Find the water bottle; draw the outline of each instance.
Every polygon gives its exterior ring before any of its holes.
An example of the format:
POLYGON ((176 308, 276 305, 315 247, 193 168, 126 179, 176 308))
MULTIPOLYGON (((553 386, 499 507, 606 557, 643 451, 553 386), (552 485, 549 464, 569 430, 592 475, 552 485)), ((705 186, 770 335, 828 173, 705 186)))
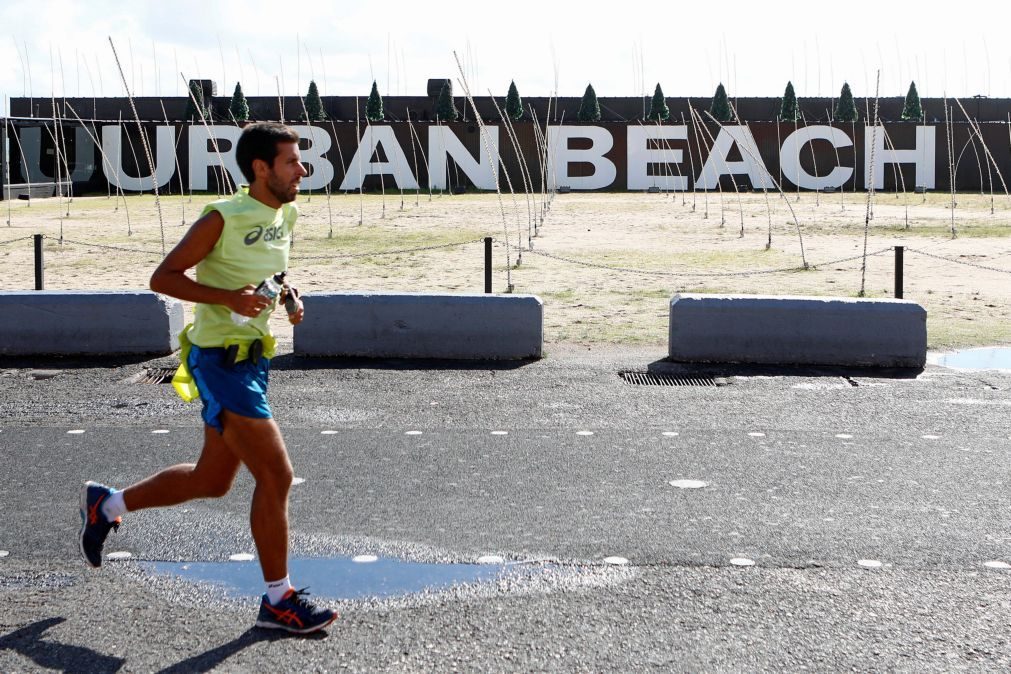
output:
POLYGON ((298 310, 298 305, 299 291, 294 286, 285 286, 286 293, 284 305, 287 313, 290 316, 294 315, 298 310))
MULTIPOLYGON (((272 301, 280 294, 284 283, 286 272, 282 271, 262 281, 254 290, 254 294, 262 296, 272 301)), ((251 318, 232 311, 231 316, 232 321, 238 325, 245 325, 251 318)))

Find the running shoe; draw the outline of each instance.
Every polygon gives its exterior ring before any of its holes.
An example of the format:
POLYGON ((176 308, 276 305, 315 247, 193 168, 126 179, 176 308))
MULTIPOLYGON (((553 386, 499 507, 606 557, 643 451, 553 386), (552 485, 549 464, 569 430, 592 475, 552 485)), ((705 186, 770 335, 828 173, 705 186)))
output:
POLYGON ((80 514, 82 522, 79 539, 80 554, 91 567, 96 568, 101 567, 103 546, 110 529, 118 529, 122 518, 117 518, 113 521, 108 520, 102 510, 101 506, 114 490, 106 486, 89 481, 83 485, 80 496, 80 514))
POLYGON ((271 604, 266 594, 262 596, 260 609, 255 625, 262 628, 285 630, 292 633, 305 634, 310 633, 323 629, 337 619, 338 615, 335 611, 318 607, 305 598, 309 594, 304 587, 300 590, 290 589, 277 604, 271 604))

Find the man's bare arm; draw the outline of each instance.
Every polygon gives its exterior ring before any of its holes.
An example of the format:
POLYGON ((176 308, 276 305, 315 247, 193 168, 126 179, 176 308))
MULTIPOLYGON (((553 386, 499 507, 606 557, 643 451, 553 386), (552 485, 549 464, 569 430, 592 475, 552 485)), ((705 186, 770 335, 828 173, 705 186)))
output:
POLYGON ((271 303, 265 297, 253 294, 253 286, 232 290, 215 288, 199 284, 184 273, 194 267, 211 252, 221 235, 224 224, 222 216, 216 211, 212 211, 194 223, 184 237, 169 253, 153 273, 150 282, 151 290, 185 301, 224 305, 241 315, 255 317, 271 303))

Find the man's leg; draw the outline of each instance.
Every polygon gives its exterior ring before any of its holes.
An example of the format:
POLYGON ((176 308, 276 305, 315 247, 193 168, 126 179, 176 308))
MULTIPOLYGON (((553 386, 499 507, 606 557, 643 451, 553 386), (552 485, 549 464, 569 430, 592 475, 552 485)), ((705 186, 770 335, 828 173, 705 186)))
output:
POLYGON ((228 448, 223 438, 213 429, 206 427, 204 447, 197 464, 181 464, 164 470, 120 492, 100 484, 87 482, 82 489, 80 507, 82 522, 79 538, 80 552, 89 565, 96 568, 101 566, 104 543, 110 530, 118 528, 121 515, 129 510, 172 505, 193 499, 222 496, 229 490, 241 462, 228 448))
POLYGON ((252 502, 250 519, 252 535, 255 541, 265 581, 273 581, 287 577, 288 535, 288 496, 293 476, 293 472, 282 436, 274 420, 244 417, 225 410, 221 416, 224 429, 223 439, 230 450, 248 469, 256 481, 252 502))
POLYGON ((225 410, 222 414, 225 443, 250 471, 256 481, 250 517, 252 533, 259 556, 267 591, 262 597, 256 625, 263 628, 278 629, 299 633, 309 633, 323 629, 339 617, 335 611, 317 606, 306 598, 307 592, 291 588, 287 570, 288 544, 288 496, 293 476, 292 469, 282 436, 274 420, 243 417, 225 410), (275 599, 269 595, 280 590, 287 588, 281 596, 275 599))
POLYGON ((221 434, 210 426, 204 426, 204 448, 196 464, 180 464, 163 470, 123 490, 124 504, 129 511, 174 505, 197 498, 216 498, 228 493, 240 466, 240 459, 228 446, 221 434))

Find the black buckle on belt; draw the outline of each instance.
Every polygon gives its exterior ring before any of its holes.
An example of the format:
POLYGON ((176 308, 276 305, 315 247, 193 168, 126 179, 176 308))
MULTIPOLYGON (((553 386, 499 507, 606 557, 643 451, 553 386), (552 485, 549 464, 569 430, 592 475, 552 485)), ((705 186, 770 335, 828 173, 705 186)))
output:
POLYGON ((263 354, 264 347, 261 339, 255 339, 250 344, 248 352, 248 357, 251 363, 258 364, 263 354))
POLYGON ((236 363, 238 354, 239 346, 238 344, 231 344, 225 348, 225 354, 224 363, 226 367, 233 367, 236 363))

